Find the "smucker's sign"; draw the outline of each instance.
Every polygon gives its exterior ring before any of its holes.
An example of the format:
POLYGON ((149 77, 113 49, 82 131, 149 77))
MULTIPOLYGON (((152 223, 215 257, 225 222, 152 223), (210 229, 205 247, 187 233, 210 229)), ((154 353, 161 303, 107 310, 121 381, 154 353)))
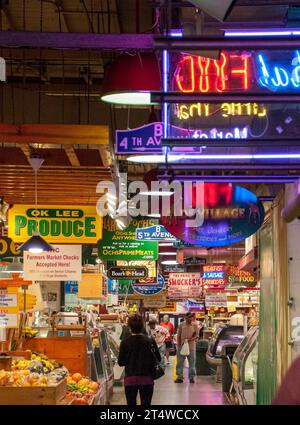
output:
POLYGON ((39 234, 46 239, 48 243, 89 244, 93 244, 98 242, 102 237, 102 218, 98 215, 95 207, 91 206, 63 206, 45 205, 37 207, 37 214, 32 205, 15 205, 9 210, 8 219, 8 235, 14 242, 21 243, 26 241, 34 234, 37 220, 39 234))

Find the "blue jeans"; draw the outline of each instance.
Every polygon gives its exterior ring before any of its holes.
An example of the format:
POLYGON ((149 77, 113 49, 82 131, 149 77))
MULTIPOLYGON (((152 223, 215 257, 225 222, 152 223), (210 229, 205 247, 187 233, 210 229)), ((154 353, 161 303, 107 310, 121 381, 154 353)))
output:
POLYGON ((161 361, 160 363, 161 367, 165 368, 165 360, 166 346, 164 342, 160 348, 159 346, 160 357, 161 355, 161 361))
POLYGON ((195 365, 196 359, 196 353, 195 349, 191 349, 190 352, 189 356, 182 356, 180 353, 181 347, 177 347, 177 363, 176 370, 177 378, 181 380, 183 380, 183 372, 184 362, 186 357, 188 358, 189 366, 189 371, 188 375, 189 379, 191 379, 195 377, 196 373, 195 365))

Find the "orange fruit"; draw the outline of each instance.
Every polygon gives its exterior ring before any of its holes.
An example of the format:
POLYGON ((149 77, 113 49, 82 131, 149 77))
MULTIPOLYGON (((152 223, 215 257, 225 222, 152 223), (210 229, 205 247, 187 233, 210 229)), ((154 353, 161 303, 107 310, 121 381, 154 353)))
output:
POLYGON ((78 382, 82 379, 82 375, 79 373, 75 373, 72 375, 72 379, 77 382, 78 382))

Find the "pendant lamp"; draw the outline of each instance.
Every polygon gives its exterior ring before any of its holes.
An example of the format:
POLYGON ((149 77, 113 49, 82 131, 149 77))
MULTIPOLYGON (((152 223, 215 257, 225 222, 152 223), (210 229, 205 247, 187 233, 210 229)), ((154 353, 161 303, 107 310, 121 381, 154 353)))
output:
POLYGON ((161 73, 156 54, 142 53, 132 55, 126 54, 121 54, 111 65, 106 68, 103 84, 103 90, 101 100, 108 103, 128 105, 151 105, 151 91, 161 91, 161 73))
POLYGON ((37 173, 43 163, 44 159, 39 157, 30 157, 29 160, 35 174, 35 209, 36 223, 34 235, 19 247, 19 251, 28 251, 36 254, 40 253, 44 251, 52 251, 54 248, 43 239, 38 231, 37 210, 38 210, 37 206, 38 202, 37 198, 37 173))

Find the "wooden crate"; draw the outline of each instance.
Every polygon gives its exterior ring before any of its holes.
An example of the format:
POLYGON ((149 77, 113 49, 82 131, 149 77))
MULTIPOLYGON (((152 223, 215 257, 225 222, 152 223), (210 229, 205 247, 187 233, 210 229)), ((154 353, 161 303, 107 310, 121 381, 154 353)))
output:
POLYGON ((55 386, 47 387, 0 387, 0 405, 56 405, 65 397, 67 388, 67 382, 65 378, 55 386))

